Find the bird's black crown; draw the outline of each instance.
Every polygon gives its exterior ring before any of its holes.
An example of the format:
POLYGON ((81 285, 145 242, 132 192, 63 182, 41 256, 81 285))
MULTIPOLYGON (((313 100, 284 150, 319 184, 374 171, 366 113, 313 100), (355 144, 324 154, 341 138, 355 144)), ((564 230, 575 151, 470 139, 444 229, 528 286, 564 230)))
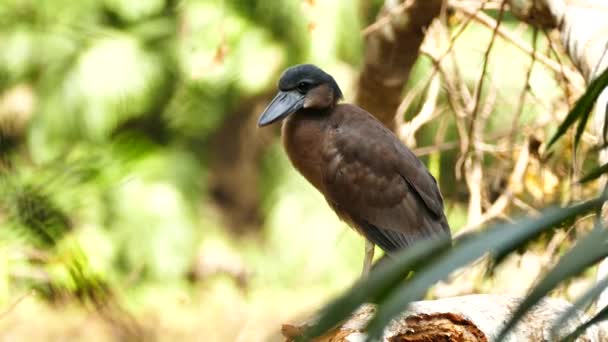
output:
POLYGON ((311 64, 300 64, 289 68, 284 71, 279 81, 278 88, 283 91, 295 89, 300 82, 307 82, 315 86, 325 83, 331 87, 334 92, 336 99, 341 99, 343 95, 337 83, 332 76, 328 74, 316 66, 311 64))

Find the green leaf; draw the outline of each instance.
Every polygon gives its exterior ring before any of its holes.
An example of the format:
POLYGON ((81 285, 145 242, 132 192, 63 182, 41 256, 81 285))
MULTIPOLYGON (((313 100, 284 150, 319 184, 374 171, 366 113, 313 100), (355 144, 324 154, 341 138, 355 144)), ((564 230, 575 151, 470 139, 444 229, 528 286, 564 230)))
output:
POLYGON ((578 326, 576 330, 572 333, 563 339, 563 341, 573 341, 588 328, 593 325, 602 321, 608 319, 608 306, 601 310, 593 317, 582 325, 578 326))
POLYGON ((322 335, 331 329, 346 318, 355 310, 364 303, 380 297, 391 289, 398 283, 403 281, 408 272, 426 261, 433 256, 438 254, 442 251, 448 249, 450 245, 450 239, 436 239, 423 241, 395 255, 391 261, 380 265, 371 272, 368 278, 363 279, 356 283, 350 291, 338 298, 321 310, 321 314, 318 321, 306 331, 302 337, 303 340, 309 340, 322 335))
POLYGON ((551 329, 555 339, 560 327, 562 327, 571 317, 575 315, 580 311, 584 311, 587 305, 588 305, 602 293, 608 286, 608 275, 599 281, 576 300, 571 307, 570 307, 556 320, 551 329))
POLYGON ((505 337, 507 333, 529 310, 533 306, 544 297, 561 282, 582 272, 588 267, 607 255, 608 255, 608 230, 601 228, 595 229, 581 240, 561 258, 555 267, 547 273, 544 277, 532 290, 520 304, 510 319, 503 328, 497 339, 501 340, 505 337))
POLYGON ((606 163, 595 169, 591 171, 580 179, 579 181, 578 179, 578 183, 585 183, 596 179, 603 175, 604 173, 608 172, 608 163, 606 163))
POLYGON ((586 92, 578 100, 573 108, 558 128, 557 132, 552 137, 547 145, 548 150, 574 123, 580 119, 581 121, 575 137, 575 146, 582 133, 583 130, 593 106, 596 100, 604 89, 608 86, 608 68, 598 77, 591 82, 588 87, 586 92))
POLYGON ((447 277, 452 271, 469 263, 490 252, 494 255, 499 255, 516 249, 521 245, 535 238, 542 232, 555 226, 564 221, 599 207, 603 203, 604 199, 600 197, 583 203, 566 208, 552 208, 545 211, 540 217, 526 218, 514 224, 503 224, 497 225, 486 231, 478 233, 462 241, 458 239, 451 250, 438 257, 403 285, 398 287, 379 305, 377 314, 368 325, 369 336, 372 340, 381 336, 384 328, 390 321, 404 310, 412 301, 420 299, 430 286, 447 277))
POLYGON ((52 195, 47 193, 42 189, 27 184, 17 188, 11 197, 10 217, 19 222, 25 233, 31 238, 31 242, 41 248, 51 248, 72 229, 73 224, 68 214, 59 207, 52 195))
POLYGON ((576 128, 576 130, 574 138, 574 150, 576 151, 581 138, 584 132, 587 123, 591 113, 591 110, 590 110, 583 113, 582 114, 579 120, 579 122, 576 128))

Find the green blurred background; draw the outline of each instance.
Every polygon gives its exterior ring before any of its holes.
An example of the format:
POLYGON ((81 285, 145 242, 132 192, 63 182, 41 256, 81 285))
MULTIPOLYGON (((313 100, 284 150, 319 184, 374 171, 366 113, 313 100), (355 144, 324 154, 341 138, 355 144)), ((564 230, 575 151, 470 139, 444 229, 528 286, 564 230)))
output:
MULTIPOLYGON (((281 324, 301 318, 358 279, 363 253, 363 240, 337 219, 321 196, 290 166, 278 141, 278 127, 257 130, 254 121, 272 96, 279 73, 289 65, 306 62, 319 65, 337 78, 349 102, 353 97, 364 50, 360 29, 374 21, 382 1, 322 0, 315 1, 233 0, 103 0, 1 0, 0 5, 0 298, 0 340, 94 340, 139 339, 222 341, 253 341, 277 339, 281 324)), ((499 89, 487 131, 488 135, 509 124, 525 80, 530 57, 511 46, 497 41, 490 66, 491 86, 499 89)), ((446 199, 449 221, 455 231, 466 223, 466 186, 453 175, 458 146, 423 158, 440 182, 446 199)), ((533 70, 530 83, 538 97, 528 97, 520 124, 546 120, 544 113, 565 97, 554 76, 541 66, 533 70)), ((466 84, 477 83, 481 63, 491 31, 471 24, 454 47, 466 84)), ((503 159, 491 157, 486 160, 489 174, 500 180, 513 156, 506 152, 503 159)), ((420 56, 408 85, 408 90, 429 74, 432 62, 420 56)), ((435 144, 439 119, 417 133, 418 147, 435 144)), ((530 39, 532 32, 510 17, 505 24, 530 39)), ((446 142, 458 138, 452 119, 447 119, 446 142)), ((419 110, 423 100, 419 95, 405 115, 408 119, 419 110)), ((540 36, 538 46, 547 51, 547 40, 540 36)), ((439 102, 445 105, 447 96, 442 88, 439 102)), ((559 190, 538 186, 550 195, 559 190)), ((458 17, 453 18, 453 28, 462 24, 458 17)), ((555 126, 544 124, 539 134, 555 126)))

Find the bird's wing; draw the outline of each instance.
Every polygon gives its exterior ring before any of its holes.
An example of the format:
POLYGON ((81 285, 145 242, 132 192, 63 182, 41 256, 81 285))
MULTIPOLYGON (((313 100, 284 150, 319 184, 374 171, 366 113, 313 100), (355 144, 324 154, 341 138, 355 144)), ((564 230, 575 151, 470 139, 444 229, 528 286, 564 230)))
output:
POLYGON ((369 114, 361 109, 353 106, 348 110, 357 110, 364 113, 350 113, 345 122, 331 129, 326 138, 323 157, 326 161, 323 179, 327 200, 340 216, 353 224, 365 236, 384 250, 390 252, 403 248, 418 240, 450 233, 443 211, 443 202, 436 181, 423 164, 387 129, 369 114))

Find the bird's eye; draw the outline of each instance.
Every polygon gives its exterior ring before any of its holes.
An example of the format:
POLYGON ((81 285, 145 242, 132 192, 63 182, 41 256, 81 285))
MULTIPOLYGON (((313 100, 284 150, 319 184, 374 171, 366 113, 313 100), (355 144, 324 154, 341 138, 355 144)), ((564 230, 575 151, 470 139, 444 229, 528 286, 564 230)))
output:
POLYGON ((305 93, 309 90, 310 86, 310 84, 306 82, 299 82, 297 86, 297 90, 301 93, 305 93))

